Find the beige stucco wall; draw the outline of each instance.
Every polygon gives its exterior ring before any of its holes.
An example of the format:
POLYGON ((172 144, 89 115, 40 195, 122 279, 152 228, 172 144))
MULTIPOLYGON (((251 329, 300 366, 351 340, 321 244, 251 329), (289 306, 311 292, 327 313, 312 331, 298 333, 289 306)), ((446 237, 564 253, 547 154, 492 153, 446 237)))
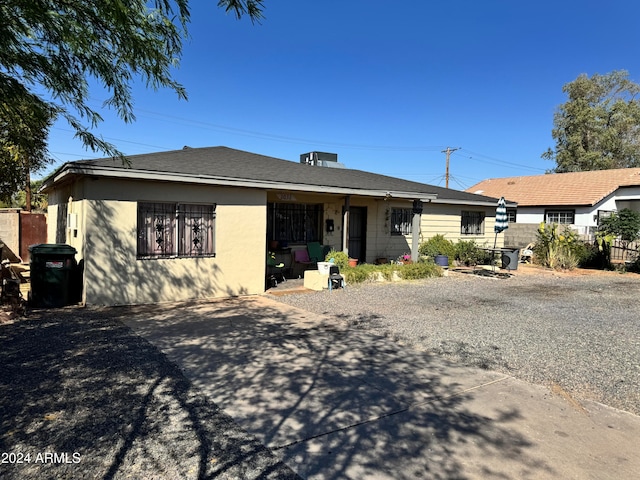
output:
MULTIPOLYGON (((264 292, 266 244, 266 193, 255 190, 148 182, 135 182, 106 179, 85 179, 58 193, 50 199, 56 202, 68 201, 69 194, 76 194, 68 209, 78 215, 78 233, 67 230, 67 243, 78 249, 77 261, 84 260, 84 300, 86 304, 107 305, 149 303, 183 300, 202 297, 222 297, 246 294, 255 294, 264 292), (215 230, 215 257, 192 258, 136 259, 137 225, 137 201, 217 204, 215 230)), ((50 204, 50 215, 57 214, 57 204, 50 204)), ((55 227, 50 226, 49 239, 55 239, 55 227)))

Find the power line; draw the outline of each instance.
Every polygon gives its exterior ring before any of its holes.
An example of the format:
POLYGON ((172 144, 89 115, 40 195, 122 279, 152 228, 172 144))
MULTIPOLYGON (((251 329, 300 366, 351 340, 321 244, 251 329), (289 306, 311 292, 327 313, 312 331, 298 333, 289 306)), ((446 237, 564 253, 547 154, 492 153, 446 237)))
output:
POLYGON ((414 146, 410 147, 402 146, 376 145, 369 145, 333 142, 321 141, 280 135, 244 129, 176 116, 139 108, 136 108, 136 112, 146 113, 147 115, 137 115, 138 117, 149 118, 163 121, 174 124, 181 124, 189 126, 194 126, 208 130, 219 131, 236 135, 269 140, 277 141, 285 143, 337 147, 348 149, 354 149, 376 151, 419 152, 427 152, 436 151, 444 147, 440 145, 432 146, 414 146))
MULTIPOLYGON (((513 162, 506 161, 471 151, 466 149, 462 149, 462 151, 472 155, 473 156, 464 157, 475 160, 474 156, 479 157, 484 157, 479 159, 481 162, 486 163, 504 166, 522 168, 538 172, 546 172, 546 170, 541 168, 533 167, 526 165, 513 162)), ((463 155, 460 153, 456 155, 463 155)))

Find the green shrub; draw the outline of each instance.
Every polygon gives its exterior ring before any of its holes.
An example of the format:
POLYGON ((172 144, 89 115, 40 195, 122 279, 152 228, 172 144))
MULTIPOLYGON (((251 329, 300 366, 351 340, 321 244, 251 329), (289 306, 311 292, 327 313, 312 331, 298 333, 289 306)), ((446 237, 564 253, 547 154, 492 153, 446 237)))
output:
POLYGON ((355 267, 347 267, 343 270, 341 268, 341 273, 344 277, 347 284, 363 283, 369 279, 374 271, 376 271, 377 267, 376 265, 366 264, 362 264, 355 267))
POLYGON ((597 244, 593 244, 579 241, 573 247, 574 251, 578 258, 578 266, 582 268, 587 268, 602 269, 609 268, 609 259, 607 253, 599 248, 597 244))
POLYGON ((460 240, 455 245, 455 258, 458 262, 467 266, 474 266, 480 264, 488 263, 487 260, 488 255, 483 249, 476 244, 475 240, 460 240))
POLYGON ((333 263, 340 268, 341 271, 348 268, 349 260, 348 255, 344 252, 333 249, 326 254, 325 261, 328 262, 333 258, 334 262, 333 263))
POLYGON ((418 263, 414 263, 401 266, 398 270, 398 275, 403 279, 410 280, 442 276, 442 269, 433 263, 431 262, 420 262, 418 263))
POLYGON ((362 264, 355 267, 348 267, 340 271, 348 284, 362 283, 368 281, 375 281, 377 276, 381 274, 383 278, 389 281, 393 278, 394 272, 401 278, 409 280, 442 276, 442 269, 431 262, 421 262, 402 265, 392 264, 377 265, 367 264, 362 264))
POLYGON ((456 251, 454 243, 443 236, 445 235, 438 234, 428 239, 420 244, 418 250, 419 254, 428 256, 433 258, 437 255, 445 255, 449 257, 450 261, 454 259, 456 251))
POLYGON ((635 261, 628 265, 626 269, 626 271, 634 273, 640 273, 640 255, 639 257, 635 259, 635 261))

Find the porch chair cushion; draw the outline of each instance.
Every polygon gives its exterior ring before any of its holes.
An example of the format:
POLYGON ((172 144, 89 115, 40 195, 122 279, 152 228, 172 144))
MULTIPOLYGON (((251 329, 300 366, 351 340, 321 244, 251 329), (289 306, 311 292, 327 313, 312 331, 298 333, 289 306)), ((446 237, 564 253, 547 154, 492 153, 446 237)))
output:
POLYGON ((307 244, 308 255, 310 260, 316 262, 323 262, 324 260, 323 251, 322 247, 319 242, 311 242, 307 244))
POLYGON ((306 249, 302 249, 298 250, 294 250, 294 262, 304 264, 309 264, 313 263, 310 259, 309 255, 306 249))

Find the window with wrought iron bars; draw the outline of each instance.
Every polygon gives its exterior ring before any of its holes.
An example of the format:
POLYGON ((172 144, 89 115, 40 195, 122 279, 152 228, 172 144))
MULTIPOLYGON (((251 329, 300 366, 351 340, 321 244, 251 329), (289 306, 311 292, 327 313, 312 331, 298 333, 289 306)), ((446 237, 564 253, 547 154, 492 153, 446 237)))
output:
POLYGON ((268 239, 290 244, 304 244, 310 242, 317 242, 321 241, 322 204, 299 204, 277 203, 268 203, 268 239))
POLYGON ((165 203, 155 203, 139 202, 138 207, 138 231, 137 254, 138 258, 190 257, 215 256, 215 204, 205 205, 165 203))
POLYGON ((410 235, 412 232, 412 226, 413 214, 412 209, 408 208, 393 208, 391 212, 391 235, 410 235))
POLYGON ((480 235, 484 234, 484 213, 476 211, 461 211, 461 235, 480 235))

